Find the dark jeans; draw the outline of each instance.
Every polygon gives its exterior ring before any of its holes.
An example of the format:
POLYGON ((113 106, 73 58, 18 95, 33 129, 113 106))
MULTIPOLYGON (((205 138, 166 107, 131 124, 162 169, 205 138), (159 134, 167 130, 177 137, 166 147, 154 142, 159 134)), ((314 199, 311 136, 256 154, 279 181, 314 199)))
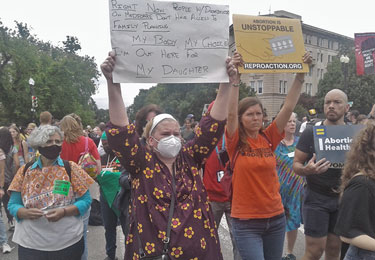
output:
POLYGON ((350 245, 348 250, 345 256, 344 260, 375 260, 375 252, 362 249, 359 248, 352 245, 350 245))
POLYGON ((242 220, 234 218, 232 218, 232 223, 233 233, 237 247, 243 260, 280 260, 282 256, 284 242, 286 222, 285 215, 283 214, 271 218, 255 219, 242 220))
POLYGON ((116 253, 116 229, 119 221, 120 221, 123 233, 124 233, 125 237, 127 236, 129 227, 128 226, 128 218, 121 213, 119 218, 115 213, 109 206, 107 202, 103 196, 101 189, 100 191, 100 198, 101 212, 103 220, 103 224, 105 229, 106 249, 106 253, 109 258, 115 259, 116 253))
POLYGON ((44 251, 27 248, 23 247, 19 245, 18 250, 18 259, 21 260, 68 260, 66 259, 73 260, 80 260, 83 253, 84 247, 84 241, 82 236, 82 239, 78 242, 64 249, 56 251, 44 251))
POLYGON ((235 241, 233 237, 232 226, 232 221, 230 216, 231 210, 231 203, 229 202, 217 202, 211 201, 210 203, 211 207, 217 227, 218 228, 219 228, 222 217, 225 214, 226 219, 229 230, 230 236, 232 241, 233 251, 233 259, 236 260, 241 260, 241 257, 236 246, 235 241))

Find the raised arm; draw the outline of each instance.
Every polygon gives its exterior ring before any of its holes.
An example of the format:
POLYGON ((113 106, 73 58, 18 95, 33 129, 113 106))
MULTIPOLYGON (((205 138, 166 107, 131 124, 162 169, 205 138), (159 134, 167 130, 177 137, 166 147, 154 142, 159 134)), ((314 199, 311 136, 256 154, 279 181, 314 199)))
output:
POLYGON ((108 92, 109 104, 109 114, 111 123, 117 126, 121 127, 129 125, 128 117, 125 105, 122 98, 121 87, 119 83, 113 83, 113 79, 112 75, 115 64, 115 53, 111 51, 105 61, 101 65, 101 69, 107 81, 108 92))
POLYGON ((229 107, 227 111, 228 116, 227 125, 227 132, 229 136, 232 136, 235 132, 238 127, 238 109, 239 95, 239 91, 240 75, 237 69, 243 62, 242 58, 240 54, 236 52, 233 57, 233 62, 236 67, 235 74, 231 76, 233 86, 230 91, 229 98, 229 107))
MULTIPOLYGON (((298 101, 303 84, 304 83, 305 73, 297 73, 293 82, 291 89, 289 90, 287 95, 283 106, 278 114, 275 119, 276 124, 279 131, 281 133, 283 132, 286 125, 298 101)), ((309 52, 306 52, 303 58, 303 62, 309 64, 312 62, 312 59, 309 52)))
POLYGON ((230 58, 229 56, 226 60, 226 65, 227 71, 229 78, 229 83, 220 83, 219 90, 216 97, 214 104, 210 113, 210 114, 214 119, 219 120, 223 120, 227 118, 228 105, 231 103, 231 98, 229 95, 231 91, 231 86, 238 83, 239 81, 237 66, 238 61, 239 63, 239 57, 234 58, 236 57, 230 58), (238 77, 238 82, 237 80, 238 77))

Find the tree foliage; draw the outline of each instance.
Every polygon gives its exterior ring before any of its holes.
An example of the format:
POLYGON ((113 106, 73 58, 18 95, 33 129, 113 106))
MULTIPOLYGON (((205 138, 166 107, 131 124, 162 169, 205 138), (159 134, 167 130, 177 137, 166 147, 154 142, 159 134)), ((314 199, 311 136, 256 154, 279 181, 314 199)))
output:
POLYGON ((346 49, 342 53, 346 53, 350 59, 349 64, 342 64, 339 59, 341 53, 337 56, 333 60, 328 66, 324 78, 319 82, 318 89, 316 107, 315 107, 317 111, 322 112, 324 101, 324 97, 328 91, 336 88, 344 91, 348 97, 348 101, 352 101, 353 103, 352 109, 356 109, 363 114, 368 114, 370 111, 372 106, 375 102, 375 75, 368 75, 358 76, 356 73, 356 64, 354 52, 355 51, 346 49), (346 85, 345 82, 345 73, 347 69, 346 85))
POLYGON ((73 112, 81 116, 84 124, 94 124, 97 108, 91 97, 96 92, 99 73, 93 57, 79 56, 75 52, 80 49, 79 43, 76 37, 67 36, 67 41, 64 48, 54 46, 48 42, 41 41, 31 34, 26 24, 16 22, 16 31, 6 27, 0 22, 0 125, 6 125, 12 122, 22 125, 26 124, 36 118, 40 112, 47 110, 51 112, 55 118, 60 119, 65 115, 73 112), (31 111, 31 87, 28 82, 30 77, 35 80, 34 93, 38 100, 38 105, 35 116, 31 111))
MULTIPOLYGON (((140 90, 139 94, 135 97, 134 102, 128 109, 128 112, 131 120, 134 120, 137 111, 144 106, 152 103, 160 106, 167 113, 171 114, 182 123, 188 114, 194 114, 197 120, 199 120, 202 114, 203 110, 205 104, 209 104, 216 98, 216 94, 220 84, 213 83, 201 84, 185 84, 159 84, 147 90, 140 90)), ((243 83, 241 83, 240 90, 240 98, 251 95, 255 93, 249 93, 250 88, 243 83)))

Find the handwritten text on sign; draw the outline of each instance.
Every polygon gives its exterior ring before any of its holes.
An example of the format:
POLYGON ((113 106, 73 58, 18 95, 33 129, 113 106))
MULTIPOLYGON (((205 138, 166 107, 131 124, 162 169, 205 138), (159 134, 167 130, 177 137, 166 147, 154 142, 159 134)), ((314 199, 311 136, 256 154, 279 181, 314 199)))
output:
POLYGON ((112 47, 116 54, 116 66, 113 74, 114 82, 163 83, 177 83, 190 82, 194 83, 209 82, 228 82, 228 77, 226 73, 225 59, 228 54, 229 31, 229 6, 175 2, 164 2, 140 0, 136 1, 128 0, 109 0, 110 24, 112 47))

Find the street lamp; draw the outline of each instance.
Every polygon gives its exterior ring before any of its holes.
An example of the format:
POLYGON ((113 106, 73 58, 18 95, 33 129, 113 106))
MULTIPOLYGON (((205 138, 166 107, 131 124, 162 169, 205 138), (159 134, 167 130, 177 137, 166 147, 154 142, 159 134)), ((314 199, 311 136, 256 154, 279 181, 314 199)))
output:
POLYGON ((350 60, 348 56, 344 55, 341 55, 340 60, 340 61, 342 64, 342 68, 344 76, 344 88, 346 91, 347 87, 347 83, 348 69, 348 64, 350 60))
POLYGON ((35 83, 33 79, 31 77, 29 80, 30 89, 31 93, 31 97, 32 105, 31 111, 33 114, 33 122, 35 122, 36 118, 36 108, 38 107, 37 98, 34 93, 34 87, 35 83))

